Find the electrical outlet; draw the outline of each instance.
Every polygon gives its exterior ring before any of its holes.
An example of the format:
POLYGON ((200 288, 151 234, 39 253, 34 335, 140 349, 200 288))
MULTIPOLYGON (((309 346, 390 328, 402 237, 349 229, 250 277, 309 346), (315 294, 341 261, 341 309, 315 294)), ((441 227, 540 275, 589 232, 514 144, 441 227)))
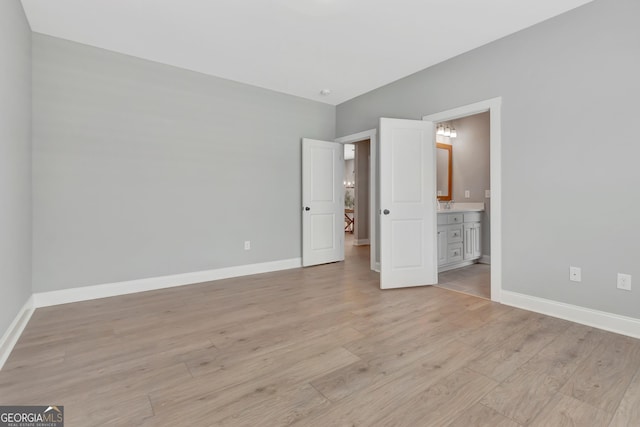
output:
POLYGON ((570 281, 579 282, 581 282, 581 268, 577 267, 570 266, 570 281))
POLYGON ((491 190, 485 190, 485 198, 490 198, 491 196, 491 190))
POLYGON ((251 242, 249 241, 245 241, 244 244, 244 250, 250 250, 251 248, 251 242))
POLYGON ((469 190, 465 190, 465 198, 470 198, 470 192, 469 190))
POLYGON ((617 288, 620 289, 624 290, 631 291, 631 275, 627 274, 618 273, 617 276, 617 288))

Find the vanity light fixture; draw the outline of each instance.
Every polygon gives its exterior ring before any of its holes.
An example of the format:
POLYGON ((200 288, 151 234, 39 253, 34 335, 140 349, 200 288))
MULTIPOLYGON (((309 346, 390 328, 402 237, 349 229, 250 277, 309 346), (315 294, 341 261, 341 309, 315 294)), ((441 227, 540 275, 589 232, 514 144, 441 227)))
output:
POLYGON ((441 123, 437 125, 436 130, 436 135, 447 136, 445 137, 453 138, 457 137, 457 132, 455 128, 451 125, 441 123))

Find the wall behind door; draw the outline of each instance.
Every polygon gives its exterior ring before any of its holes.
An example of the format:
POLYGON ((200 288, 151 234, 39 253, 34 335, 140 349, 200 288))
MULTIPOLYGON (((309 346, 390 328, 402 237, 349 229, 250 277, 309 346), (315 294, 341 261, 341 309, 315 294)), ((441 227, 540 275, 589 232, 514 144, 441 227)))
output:
POLYGON ((369 190, 370 192, 369 179, 370 143, 368 140, 355 143, 355 153, 356 187, 357 209, 355 236, 356 241, 364 241, 369 239, 369 190))

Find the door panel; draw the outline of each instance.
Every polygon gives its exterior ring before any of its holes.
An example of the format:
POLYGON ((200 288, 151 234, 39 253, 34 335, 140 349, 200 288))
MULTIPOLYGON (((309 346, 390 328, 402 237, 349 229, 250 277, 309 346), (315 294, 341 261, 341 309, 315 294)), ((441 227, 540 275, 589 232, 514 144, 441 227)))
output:
POLYGON ((389 119, 382 118, 380 122, 381 135, 380 150, 380 190, 381 210, 380 214, 381 240, 381 288, 392 288, 427 285, 437 283, 437 264, 436 201, 435 149, 433 123, 424 121, 389 119))
POLYGON ((303 249, 302 256, 303 266, 308 266, 344 260, 343 226, 344 202, 343 186, 344 166, 344 153, 342 144, 332 142, 307 139, 303 139, 302 144, 303 189, 302 200, 303 249))
POLYGON ((473 239, 474 241, 474 236, 473 232, 474 224, 464 224, 464 260, 472 259, 474 256, 473 248, 474 246, 473 239))
POLYGON ((336 246, 335 231, 335 216, 333 213, 327 214, 319 214, 310 212, 312 236, 311 249, 315 251, 331 250, 336 246))

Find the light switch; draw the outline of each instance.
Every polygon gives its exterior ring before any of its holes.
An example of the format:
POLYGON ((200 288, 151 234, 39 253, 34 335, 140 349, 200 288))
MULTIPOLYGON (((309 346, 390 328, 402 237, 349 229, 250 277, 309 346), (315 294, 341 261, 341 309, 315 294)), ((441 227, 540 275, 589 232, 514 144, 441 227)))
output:
POLYGON ((465 190, 465 198, 470 198, 470 192, 469 190, 465 190))

